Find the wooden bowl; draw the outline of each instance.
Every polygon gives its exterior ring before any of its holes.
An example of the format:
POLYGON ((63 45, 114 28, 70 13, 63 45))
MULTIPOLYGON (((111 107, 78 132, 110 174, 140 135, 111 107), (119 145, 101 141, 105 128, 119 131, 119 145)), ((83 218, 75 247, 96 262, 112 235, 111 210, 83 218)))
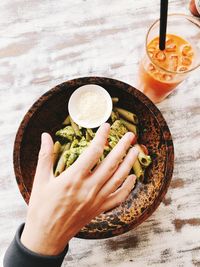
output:
POLYGON ((140 132, 139 141, 147 146, 153 159, 152 163, 146 171, 144 183, 138 182, 134 190, 132 191, 127 200, 118 207, 106 213, 104 213, 94 219, 78 233, 77 237, 84 238, 93 238, 91 239, 112 237, 127 232, 143 222, 154 212, 162 200, 169 186, 172 177, 174 161, 174 152, 172 138, 166 122, 161 113, 153 103, 143 94, 132 86, 117 80, 101 77, 87 77, 71 80, 63 83, 50 90, 38 99, 29 110, 21 123, 16 136, 14 147, 14 168, 17 182, 21 193, 27 204, 29 200, 35 172, 40 143, 40 137, 43 132, 49 132, 53 138, 56 131, 61 128, 62 123, 68 112, 67 105, 70 95, 80 86, 87 84, 96 84, 102 86, 109 92, 111 96, 119 97, 120 101, 119 106, 127 109, 136 113, 139 119, 140 125, 140 132))

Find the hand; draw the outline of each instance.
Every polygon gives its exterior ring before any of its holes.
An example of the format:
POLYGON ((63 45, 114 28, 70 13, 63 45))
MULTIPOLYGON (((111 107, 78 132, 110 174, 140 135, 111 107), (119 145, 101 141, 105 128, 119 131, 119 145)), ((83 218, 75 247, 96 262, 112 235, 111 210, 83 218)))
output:
POLYGON ((101 156, 109 133, 110 126, 106 123, 100 127, 90 145, 80 156, 75 163, 57 177, 55 178, 53 174, 53 142, 49 134, 45 133, 42 134, 41 147, 29 205, 25 226, 21 238, 21 242, 29 249, 37 253, 45 255, 56 255, 62 252, 71 238, 79 232, 81 228, 90 222, 92 218, 107 210, 111 209, 117 206, 126 199, 135 184, 136 180, 135 175, 128 175, 139 152, 134 147, 128 151, 134 138, 132 133, 125 134, 115 147, 101 163, 91 172, 101 156))

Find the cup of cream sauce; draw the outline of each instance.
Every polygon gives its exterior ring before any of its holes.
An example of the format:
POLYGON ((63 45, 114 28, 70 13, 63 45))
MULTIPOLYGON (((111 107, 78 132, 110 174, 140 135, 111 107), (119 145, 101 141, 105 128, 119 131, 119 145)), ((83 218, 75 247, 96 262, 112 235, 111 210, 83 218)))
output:
POLYGON ((86 128, 94 128, 99 127, 103 123, 107 121, 111 114, 112 110, 112 101, 111 97, 107 91, 102 87, 98 85, 93 84, 89 84, 80 87, 74 91, 69 100, 68 106, 69 114, 74 121, 80 126, 86 128))

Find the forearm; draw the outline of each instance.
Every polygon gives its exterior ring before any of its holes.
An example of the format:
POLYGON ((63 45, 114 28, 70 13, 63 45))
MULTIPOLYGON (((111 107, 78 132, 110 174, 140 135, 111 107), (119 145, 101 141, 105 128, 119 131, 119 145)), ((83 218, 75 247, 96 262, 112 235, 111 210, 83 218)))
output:
POLYGON ((21 243, 20 239, 22 232, 24 228, 24 224, 22 225, 21 225, 17 231, 14 239, 7 250, 4 259, 4 267, 11 267, 15 266, 16 267, 36 267, 34 266, 41 267, 46 267, 44 266, 51 267, 60 267, 66 254, 68 250, 68 245, 62 253, 57 256, 44 256, 33 252, 29 250, 21 243))

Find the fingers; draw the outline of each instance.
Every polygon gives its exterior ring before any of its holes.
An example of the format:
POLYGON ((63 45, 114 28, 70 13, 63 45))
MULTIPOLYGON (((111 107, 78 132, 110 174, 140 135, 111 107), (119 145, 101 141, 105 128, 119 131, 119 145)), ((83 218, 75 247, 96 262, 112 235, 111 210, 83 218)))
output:
POLYGON ((114 174, 100 190, 97 195, 97 198, 100 198, 105 199, 107 196, 116 191, 119 186, 121 186, 121 185, 127 177, 131 170, 136 159, 138 154, 138 150, 135 148, 131 148, 123 161, 120 165, 116 172, 114 174))
POLYGON ((133 133, 130 132, 125 134, 114 148, 102 162, 97 168, 94 172, 94 177, 92 177, 98 191, 99 191, 104 184, 113 174, 116 170, 125 155, 131 144, 134 137, 133 133))
POLYGON ((53 141, 51 137, 48 133, 43 133, 41 137, 41 145, 39 153, 37 166, 36 173, 35 177, 43 177, 43 179, 48 178, 49 178, 49 175, 51 171, 52 173, 53 163, 53 141))
POLYGON ((96 133, 94 138, 89 146, 79 157, 71 167, 66 170, 67 171, 73 170, 73 172, 78 173, 82 172, 81 173, 82 177, 83 176, 87 175, 96 164, 103 153, 104 148, 110 129, 110 125, 107 123, 102 124, 96 133))
POLYGON ((137 179, 135 175, 129 175, 121 187, 116 191, 109 196, 107 198, 103 204, 102 205, 100 209, 101 209, 101 212, 107 211, 114 208, 118 206, 123 202, 126 200, 129 195, 131 191, 134 187, 137 179))

